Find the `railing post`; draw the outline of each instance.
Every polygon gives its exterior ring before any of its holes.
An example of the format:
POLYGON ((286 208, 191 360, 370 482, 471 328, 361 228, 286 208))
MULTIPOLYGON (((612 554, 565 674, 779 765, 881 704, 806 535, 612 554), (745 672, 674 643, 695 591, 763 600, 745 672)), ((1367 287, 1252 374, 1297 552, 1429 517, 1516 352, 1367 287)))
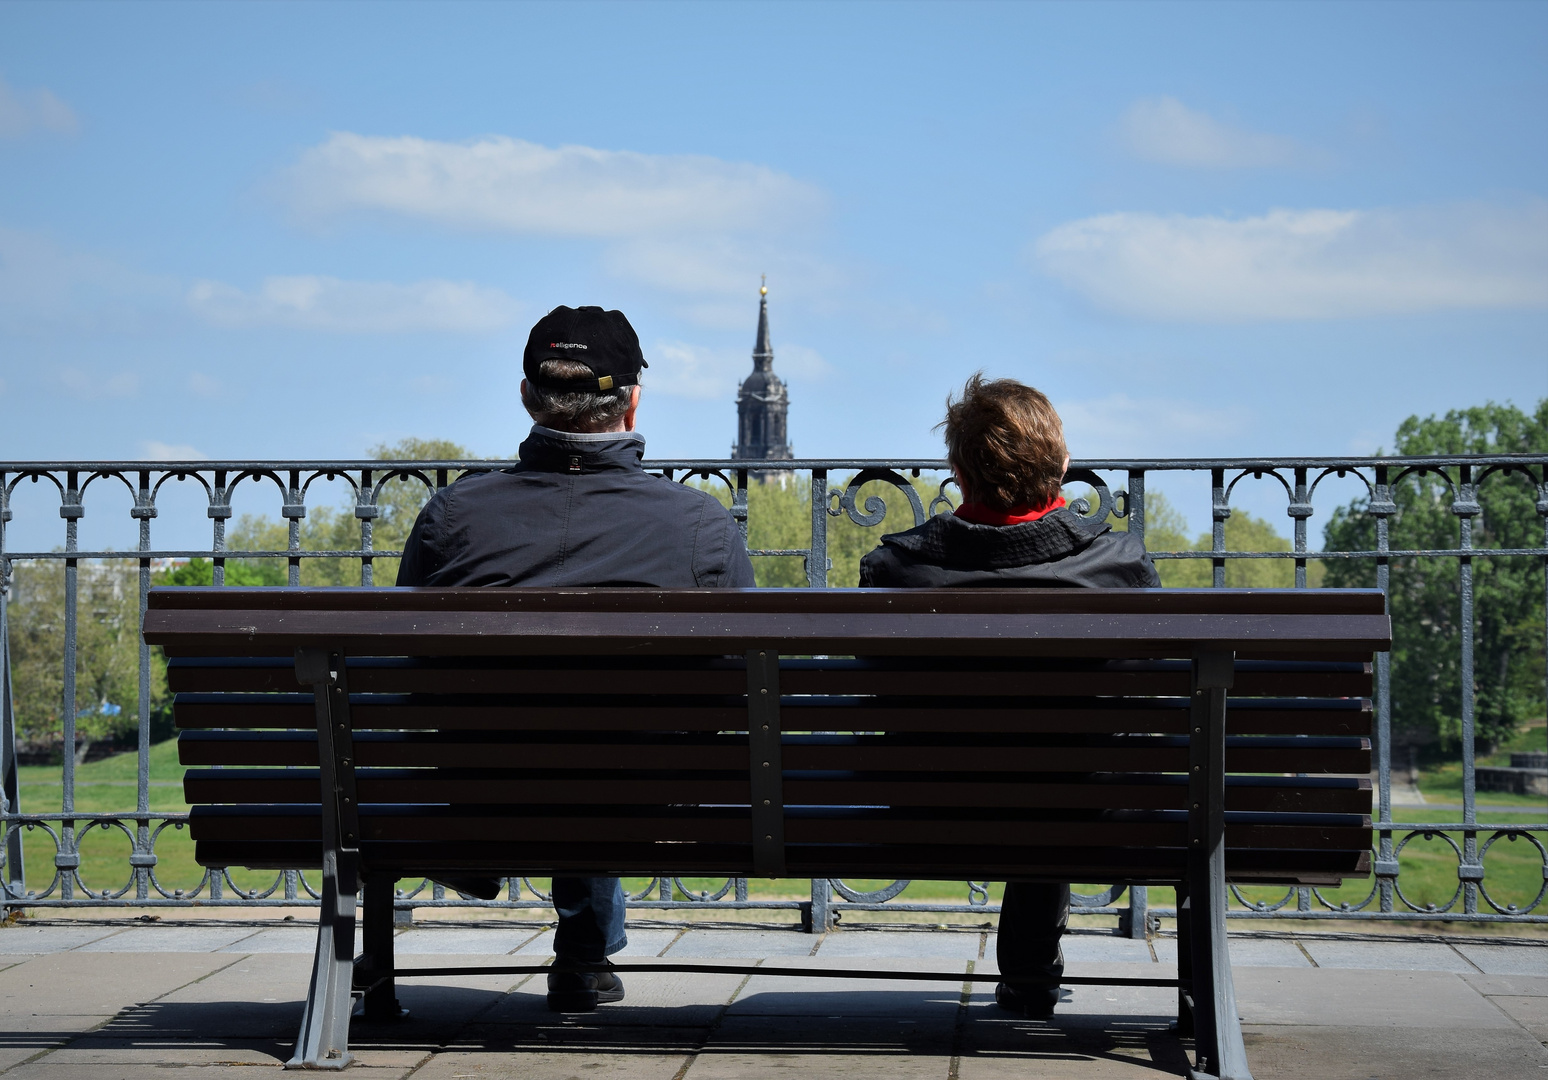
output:
POLYGON ((60 841, 54 860, 59 879, 61 900, 73 900, 73 887, 79 862, 73 819, 75 770, 77 645, 78 639, 78 559, 69 556, 78 550, 78 521, 83 515, 78 470, 69 470, 59 514, 66 522, 65 565, 65 631, 61 704, 63 712, 62 735, 62 792, 60 841))
POLYGON ((20 813, 9 642, 8 609, 12 565, 4 555, 4 523, 11 514, 4 501, 5 474, 0 473, 0 838, 4 839, 0 852, 0 898, 8 900, 25 896, 25 875, 21 829, 11 826, 5 815, 20 813))
POLYGON ((825 933, 831 930, 833 925, 831 905, 832 894, 830 881, 826 878, 810 878, 810 899, 808 904, 803 906, 803 930, 809 933, 825 933))
POLYGON ((149 899, 151 877, 157 860, 151 845, 149 818, 149 783, 151 675, 150 648, 144 641, 140 628, 144 622, 151 582, 151 565, 148 553, 151 549, 151 521, 156 515, 148 470, 140 470, 136 499, 130 515, 138 521, 139 538, 138 609, 140 624, 135 630, 138 641, 138 677, 137 776, 135 851, 130 860, 134 865, 136 899, 149 899))
MULTIPOLYGON (((1378 831, 1378 849, 1374 869, 1377 880, 1379 909, 1383 913, 1394 912, 1395 885, 1400 869, 1394 850, 1391 826, 1391 737, 1390 652, 1380 652, 1375 655, 1376 695, 1376 732, 1378 771, 1378 798, 1376 827, 1378 831)), ((1390 519, 1396 514, 1397 506, 1392 496, 1387 465, 1378 465, 1375 470, 1374 491, 1368 508, 1376 523, 1376 585, 1387 597, 1387 613, 1391 615, 1390 583, 1390 519)))
POLYGON ((1227 500, 1227 490, 1224 479, 1224 469, 1215 467, 1212 471, 1212 587, 1223 588, 1226 584, 1226 561, 1223 557, 1226 551, 1225 534, 1225 524, 1231 513, 1227 500))
POLYGON ((1146 521, 1145 510, 1145 471, 1141 469, 1129 469, 1126 487, 1127 497, 1128 531, 1142 542, 1144 541, 1146 521))
MULTIPOLYGON (((361 484, 353 512, 360 523, 361 551, 368 553, 373 550, 373 523, 379 512, 372 489, 372 470, 367 469, 362 472, 361 484)), ((362 557, 360 582, 362 587, 372 587, 374 579, 373 558, 369 553, 362 557)))
POLYGON ((1119 912, 1119 935, 1142 941, 1148 937, 1148 887, 1141 885, 1131 885, 1128 890, 1130 902, 1127 909, 1119 912))
POLYGON ((285 501, 281 509, 282 516, 287 519, 287 582, 290 587, 298 587, 300 583, 300 529, 307 512, 304 500, 305 494, 301 485, 300 470, 291 469, 285 501))
POLYGON ((1307 468, 1298 466, 1294 471, 1295 479, 1294 494, 1286 513, 1293 519, 1293 549, 1295 553, 1294 588, 1307 588, 1307 522, 1314 512, 1307 490, 1307 468))
POLYGON ((828 475, 826 469, 813 469, 811 481, 811 533, 810 552, 807 558, 806 571, 808 588, 828 588, 828 546, 827 541, 828 511, 828 475))
MULTIPOLYGON (((1457 871, 1463 892, 1463 911, 1468 915, 1477 914, 1478 884, 1483 878, 1484 869, 1479 860, 1476 827, 1475 717, 1474 626, 1474 592, 1472 556, 1464 554, 1459 557, 1461 624, 1460 708, 1463 779, 1463 854, 1457 871)), ((1460 549, 1465 552, 1472 549, 1472 520, 1480 511, 1470 465, 1464 464, 1459 467, 1459 482, 1452 510, 1459 519, 1460 549)))

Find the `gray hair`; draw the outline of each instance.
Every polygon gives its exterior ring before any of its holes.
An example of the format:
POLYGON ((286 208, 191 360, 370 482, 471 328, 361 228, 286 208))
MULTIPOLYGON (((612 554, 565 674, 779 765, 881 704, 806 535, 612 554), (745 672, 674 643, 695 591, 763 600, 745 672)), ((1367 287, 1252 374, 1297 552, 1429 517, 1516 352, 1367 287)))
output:
MULTIPOLYGON (((544 388, 527 381, 523 395, 523 405, 539 425, 556 429, 581 432, 602 429, 622 417, 628 410, 633 396, 631 387, 618 387, 605 391, 587 390, 579 391, 544 388)), ((590 368, 576 361, 548 358, 540 363, 539 376, 545 379, 566 380, 595 377, 590 368)))

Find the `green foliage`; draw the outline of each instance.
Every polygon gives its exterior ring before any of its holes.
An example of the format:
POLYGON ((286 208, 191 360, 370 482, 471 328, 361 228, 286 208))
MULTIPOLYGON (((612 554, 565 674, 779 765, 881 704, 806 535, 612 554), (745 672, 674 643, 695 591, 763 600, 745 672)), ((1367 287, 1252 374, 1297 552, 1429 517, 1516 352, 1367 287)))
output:
MULTIPOLYGON (((1458 558, 1404 558, 1391 561, 1389 592, 1394 628, 1392 703, 1394 725, 1406 741, 1455 745, 1461 735, 1461 576, 1458 558)), ((1476 708, 1475 738, 1489 744, 1507 737, 1527 718, 1542 715, 1544 682, 1543 561, 1526 556, 1480 558, 1473 561, 1476 708)), ((1396 431, 1395 452, 1403 456, 1548 452, 1548 402, 1545 398, 1530 415, 1513 406, 1491 404, 1426 418, 1410 417, 1396 431)), ((1398 509, 1390 520, 1389 547, 1396 550, 1450 549, 1460 546, 1459 519, 1452 509, 1454 494, 1435 474, 1415 474, 1395 485, 1391 496, 1398 509)), ((1482 549, 1539 546, 1543 538, 1532 481, 1520 473, 1495 472, 1477 486, 1481 514, 1473 519, 1472 546, 1482 549)), ((1369 513, 1369 499, 1361 498, 1336 511, 1324 532, 1327 550, 1373 550, 1376 546, 1376 521, 1369 513)), ((1328 584, 1337 587, 1375 587, 1375 567, 1368 559, 1333 562, 1328 571, 1328 584)))
MULTIPOLYGON (((420 511, 434 490, 418 477, 397 477, 382 484, 377 499, 379 514, 373 524, 373 548, 383 550, 402 550, 420 511)), ((372 450, 373 457, 384 460, 467 460, 473 456, 464 446, 448 440, 431 440, 408 438, 393 444, 380 444, 372 450)), ((400 559, 374 559, 374 584, 391 585, 395 582, 400 559)), ((432 473, 427 478, 432 485, 438 478, 432 473)))
MULTIPOLYGON (((139 618, 139 581, 136 567, 86 561, 77 568, 76 732, 83 744, 135 730, 138 724, 139 618)), ((13 695, 18 740, 35 748, 62 747, 63 717, 66 572, 61 560, 15 564, 7 609, 12 667, 13 695)), ((152 708, 159 706, 165 695, 161 660, 152 656, 152 708)))
MULTIPOLYGON (((1145 494, 1145 545, 1150 553, 1213 550, 1212 533, 1203 533, 1190 540, 1187 520, 1160 491, 1145 494)), ((1225 550, 1247 552, 1287 552, 1293 549, 1292 543, 1277 532, 1271 523, 1241 510, 1234 510, 1225 523, 1225 550)), ((1294 562, 1286 559, 1226 559, 1225 586, 1232 588, 1289 588, 1294 586, 1294 562)), ((1210 588, 1213 583, 1213 561, 1206 559, 1154 559, 1164 588, 1210 588)), ((1323 568, 1317 560, 1308 560, 1308 587, 1319 587, 1323 581, 1323 568)), ((1111 522, 1115 531, 1127 531, 1128 518, 1113 518, 1111 522)), ((1084 495, 1095 506, 1096 496, 1087 489, 1084 495)))
MULTIPOLYGON (((879 499, 886 510, 880 524, 869 526, 856 523, 845 511, 834 517, 831 512, 852 477, 840 476, 831 480, 827 524, 828 557, 831 562, 827 580, 830 587, 857 587, 860 559, 878 545, 883 534, 904 531, 916 525, 908 494, 892 484, 881 481, 868 482, 855 495, 857 514, 867 516, 867 499, 879 499)), ((786 474, 783 481, 774 473, 767 482, 751 481, 748 491, 748 542, 751 550, 809 549, 812 541, 811 485, 809 477, 786 474)), ((807 587, 806 558, 799 556, 756 556, 753 561, 758 587, 807 587)), ((925 476, 909 481, 925 511, 939 492, 941 478, 925 476)), ((723 482, 696 480, 691 483, 713 493, 724 506, 731 507, 731 495, 723 482)))
MULTIPOLYGON (((226 547, 234 554, 226 559, 225 585, 264 586, 289 584, 288 558, 243 558, 237 552, 289 550, 289 526, 264 516, 242 515, 227 532, 226 547)), ((377 497, 378 515, 372 523, 372 550, 401 550, 421 509, 433 492, 423 479, 412 477, 395 477, 381 484, 377 497)), ((350 507, 308 506, 307 517, 298 523, 298 550, 305 551, 359 550, 363 544, 362 523, 350 507)), ((299 558, 299 583, 305 587, 360 585, 362 560, 346 558, 299 558)), ((384 460, 466 460, 471 456, 463 446, 446 440, 405 439, 395 444, 375 446, 372 456, 384 460)), ((207 559, 196 559, 157 578, 157 585, 213 585, 213 564, 207 559)), ((398 558, 373 559, 372 584, 389 587, 396 581, 398 558)))

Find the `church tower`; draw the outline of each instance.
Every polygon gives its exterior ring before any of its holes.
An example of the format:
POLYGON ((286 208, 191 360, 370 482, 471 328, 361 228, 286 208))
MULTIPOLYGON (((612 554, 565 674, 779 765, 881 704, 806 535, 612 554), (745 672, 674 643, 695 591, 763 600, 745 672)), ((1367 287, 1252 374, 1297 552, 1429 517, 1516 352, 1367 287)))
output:
POLYGON ((772 370, 774 355, 770 339, 767 306, 766 278, 760 289, 760 303, 756 342, 752 355, 753 371, 740 385, 737 396, 738 424, 738 439, 731 456, 739 460, 787 460, 794 457, 787 436, 788 391, 785 384, 772 370))

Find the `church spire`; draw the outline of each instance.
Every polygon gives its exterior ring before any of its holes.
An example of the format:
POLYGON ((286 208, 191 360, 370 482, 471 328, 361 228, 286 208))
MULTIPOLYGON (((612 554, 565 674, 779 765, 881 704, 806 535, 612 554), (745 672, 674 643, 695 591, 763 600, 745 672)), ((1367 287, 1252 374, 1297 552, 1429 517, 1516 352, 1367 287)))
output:
POLYGON ((760 299, 757 335, 752 356, 754 369, 739 386, 737 395, 738 437, 731 456, 741 460, 789 460, 793 455, 787 435, 788 390, 773 370, 773 354, 768 323, 766 275, 759 291, 760 299))
POLYGON ((752 355, 755 370, 765 372, 771 371, 774 357, 770 337, 768 321, 766 275, 762 275, 762 283, 760 287, 760 307, 756 341, 752 355))

